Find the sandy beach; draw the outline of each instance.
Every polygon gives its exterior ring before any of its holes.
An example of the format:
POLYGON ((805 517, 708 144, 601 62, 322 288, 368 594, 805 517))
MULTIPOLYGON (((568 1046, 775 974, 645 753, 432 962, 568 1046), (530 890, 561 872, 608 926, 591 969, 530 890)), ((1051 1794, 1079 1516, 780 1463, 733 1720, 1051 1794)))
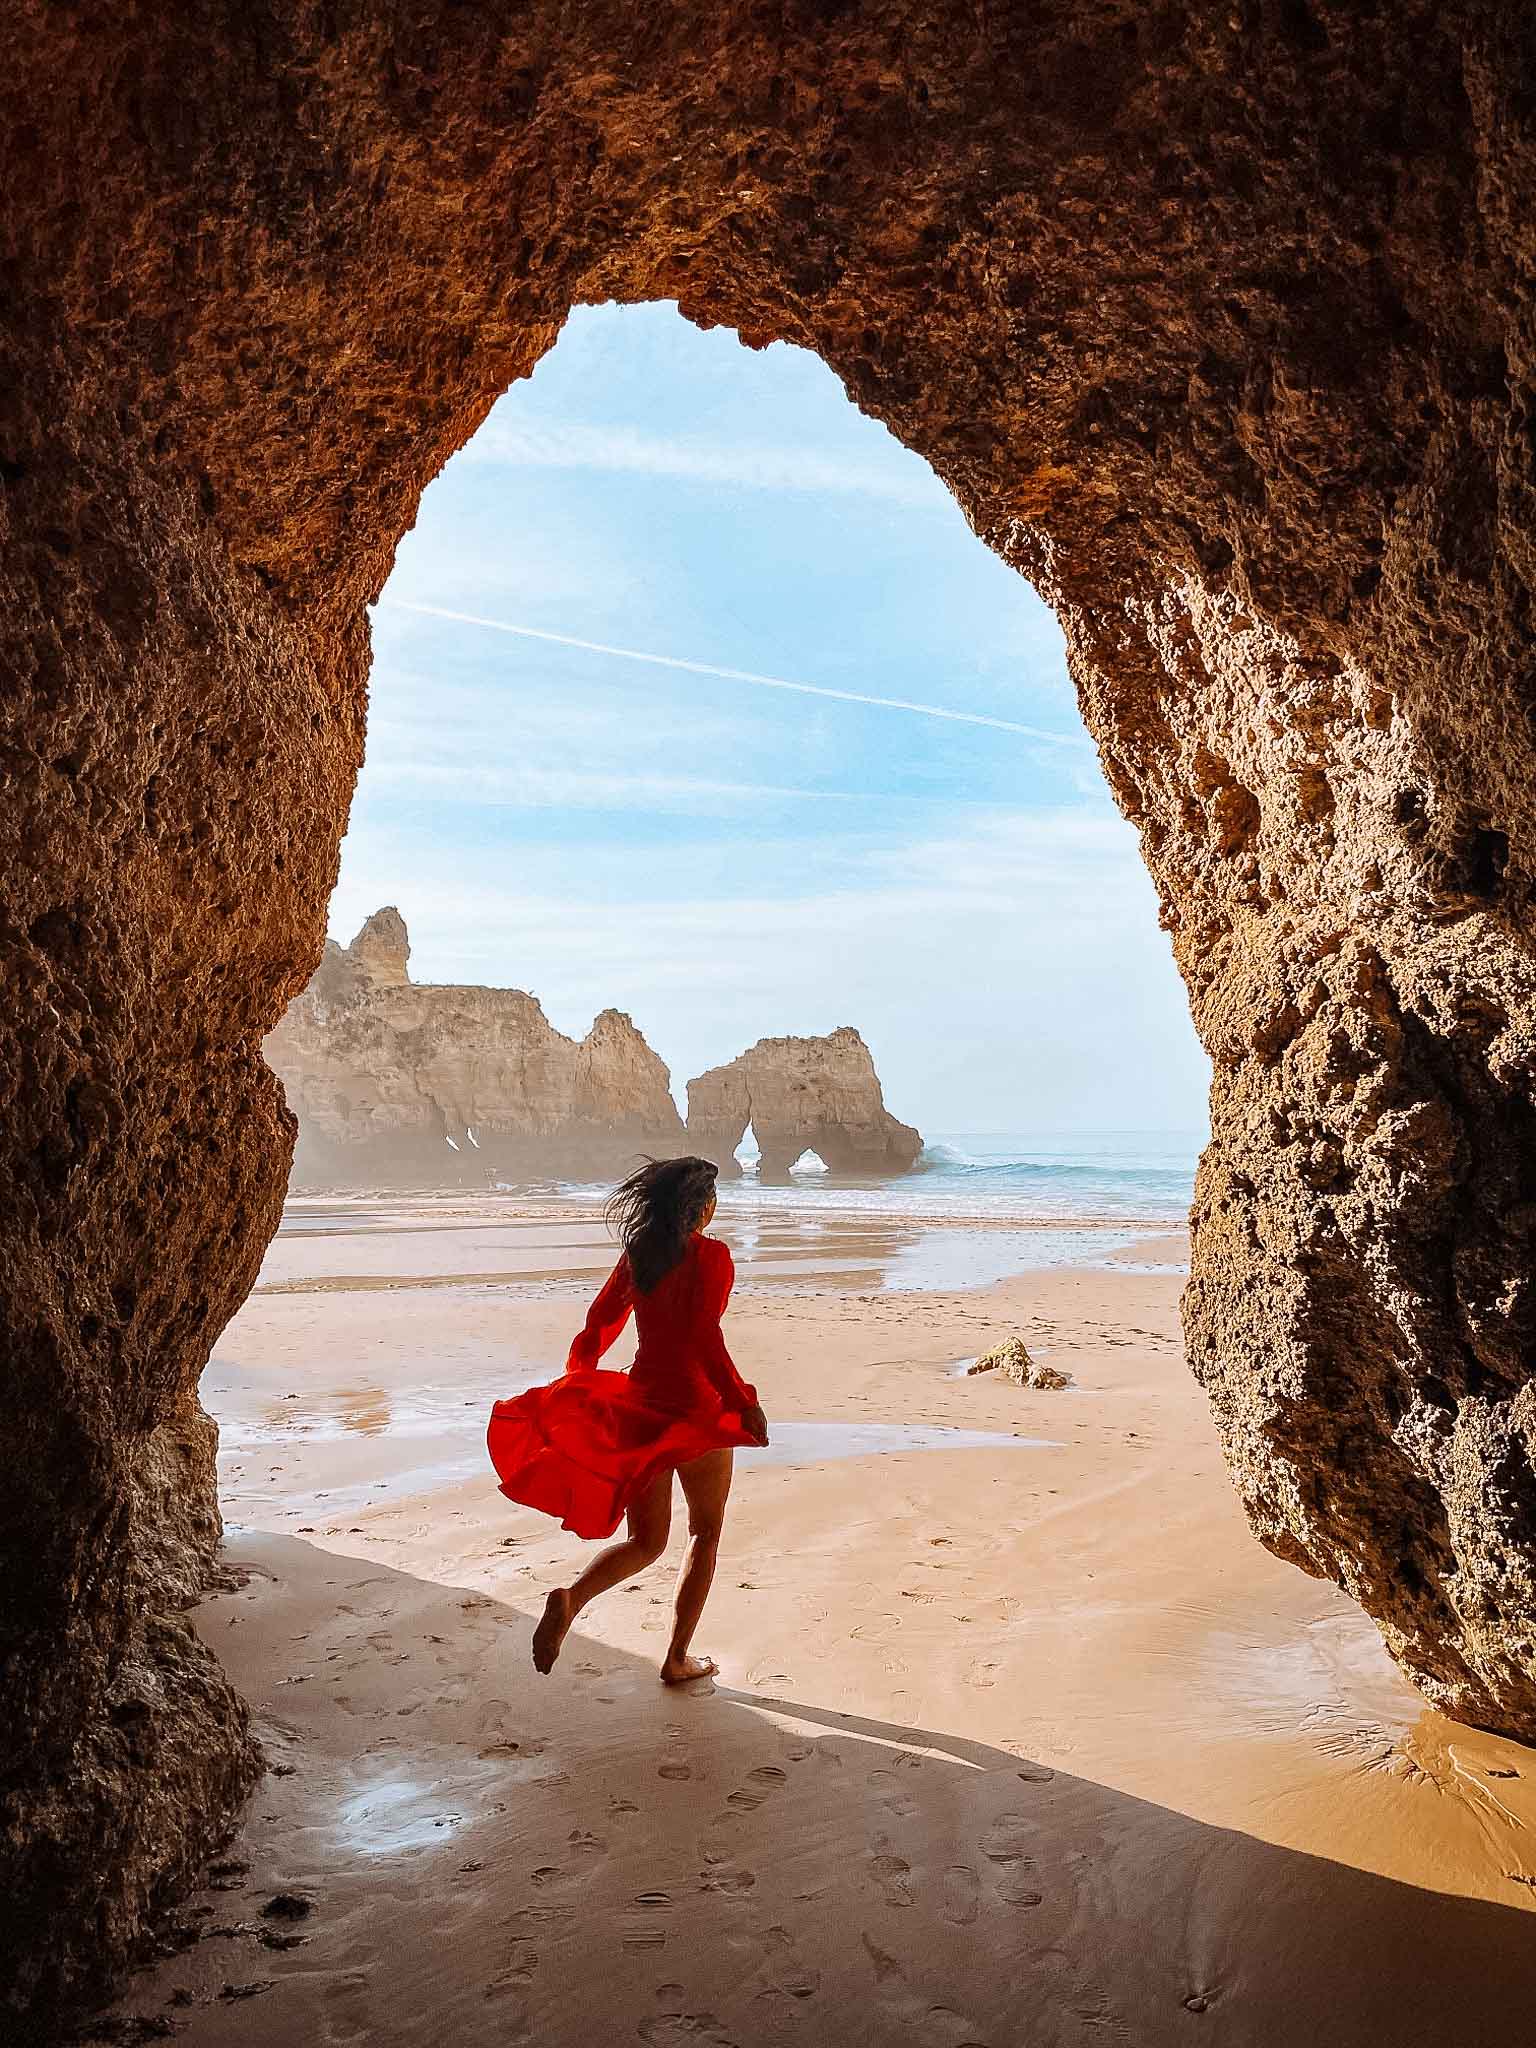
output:
POLYGON ((118 2040, 176 2031, 201 2044, 643 2044, 930 2043, 946 2048, 1209 2042, 1269 2048, 1461 2048, 1518 2036, 1536 1984, 1536 1762, 1527 1750, 1440 1719, 1401 1680, 1355 1607, 1257 1548, 1234 1502, 1178 1333, 1179 1235, 803 1213, 720 1220, 739 1267, 726 1335, 769 1412, 773 1445, 739 1460, 719 1578, 697 1646, 719 1659, 720 1677, 674 1693, 656 1682, 675 1557, 587 1611, 551 1678, 533 1673, 528 1641, 546 1589, 571 1578, 587 1547, 498 1495, 482 1444, 490 1399, 552 1376, 612 1253, 595 1213, 576 1204, 485 1199, 298 1202, 204 1378, 204 1400, 221 1423, 231 1589, 205 1601, 195 1619, 251 1702, 271 1767, 223 1864, 111 2018, 118 2040), (1067 1391, 1026 1392, 963 1366, 1010 1333, 1075 1380, 1067 1391))

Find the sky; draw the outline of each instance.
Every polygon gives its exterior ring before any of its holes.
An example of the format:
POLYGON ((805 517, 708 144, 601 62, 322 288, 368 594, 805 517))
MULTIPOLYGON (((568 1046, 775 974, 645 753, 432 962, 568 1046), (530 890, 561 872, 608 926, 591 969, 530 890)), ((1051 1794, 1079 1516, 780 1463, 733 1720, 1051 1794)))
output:
POLYGON ((533 376, 504 394, 481 430, 429 488, 374 616, 369 738, 329 924, 344 944, 373 909, 394 902, 411 930, 413 980, 486 982, 531 990, 559 1029, 579 1037, 602 1007, 627 1010, 671 1069, 674 1088, 764 1036, 857 1025, 872 1048, 890 1109, 928 1131, 1199 1128, 1208 1078, 1133 835, 1113 807, 1076 709, 1056 620, 1027 584, 983 548, 932 471, 856 408, 819 358, 782 344, 757 353, 653 305, 578 309, 533 376))

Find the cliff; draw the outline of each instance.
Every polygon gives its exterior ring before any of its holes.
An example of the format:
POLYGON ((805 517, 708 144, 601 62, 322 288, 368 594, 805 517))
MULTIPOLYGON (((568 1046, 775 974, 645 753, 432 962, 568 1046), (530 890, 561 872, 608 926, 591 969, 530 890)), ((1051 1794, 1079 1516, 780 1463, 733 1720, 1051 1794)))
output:
POLYGON ((807 1148, 817 1153, 834 1173, 886 1173, 904 1171, 914 1163, 923 1145, 919 1132, 888 1114, 870 1051, 855 1028, 842 1027, 824 1036, 764 1038, 730 1064, 713 1069, 687 1084, 689 1143, 728 1172, 734 1171, 734 1151, 750 1123, 759 1145, 761 1174, 781 1175, 807 1148))
POLYGON ((328 940, 320 968, 265 1042, 265 1051, 300 1122, 292 1182, 298 1187, 364 1181, 474 1182, 533 1171, 617 1172, 642 1152, 680 1150, 685 1133, 670 1092, 668 1071, 627 1016, 607 1009, 579 1043, 557 1031, 532 995, 513 989, 412 983, 408 975, 409 939, 401 914, 391 906, 373 915, 346 949, 328 940))
POLYGON ((265 1042, 264 1052, 300 1122, 291 1184, 298 1187, 375 1182, 475 1183, 533 1172, 617 1173, 645 1152, 675 1153, 690 1143, 734 1174, 734 1151, 750 1122, 760 1145, 762 1173, 781 1174, 809 1147, 834 1171, 887 1173, 909 1168, 922 1147, 919 1133, 888 1115, 871 1055, 857 1031, 846 1027, 824 1037, 763 1039, 736 1060, 690 1082, 687 1129, 671 1097, 668 1070, 625 1013, 605 1009, 580 1043, 555 1030, 535 997, 514 989, 412 983, 409 937, 402 915, 392 905, 373 914, 346 948, 328 939, 320 967, 265 1042))

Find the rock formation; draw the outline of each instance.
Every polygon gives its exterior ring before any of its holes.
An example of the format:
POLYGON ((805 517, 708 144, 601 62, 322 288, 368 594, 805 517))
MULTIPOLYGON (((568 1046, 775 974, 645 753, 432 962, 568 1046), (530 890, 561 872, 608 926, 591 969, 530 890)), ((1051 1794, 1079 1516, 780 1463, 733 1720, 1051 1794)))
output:
POLYGON ((1004 1380, 1030 1390, 1060 1390, 1072 1386, 1071 1375, 1033 1359, 1022 1337, 1014 1336, 1003 1340, 976 1358, 968 1368, 968 1376, 996 1372, 1004 1380))
POLYGON ((689 1144, 728 1174, 736 1172, 735 1151, 750 1123, 759 1148, 759 1174, 779 1178, 807 1150, 814 1151, 833 1172, 886 1174, 909 1169, 922 1149, 921 1136, 888 1113, 870 1052, 857 1030, 845 1026, 825 1036, 764 1038, 733 1061, 687 1083, 689 1144))
POLYGON ((809 1147, 835 1171, 889 1173, 910 1167, 921 1148, 920 1134, 887 1114, 869 1050, 850 1027, 819 1038, 765 1038, 739 1059, 690 1083, 687 1131, 672 1099, 667 1069, 625 1013, 606 1009, 579 1044, 554 1029, 535 998, 518 990, 413 983, 408 975, 409 937, 399 911, 390 905, 370 917, 347 948, 327 939, 319 968, 262 1048, 298 1120, 292 1186, 476 1184, 533 1172, 622 1172, 641 1152, 671 1153, 690 1141, 734 1174, 734 1149, 751 1121, 761 1147, 761 1172, 780 1175, 809 1147))
POLYGON ((300 9, 285 0, 11 10, 4 27, 0 351, 1 760, 0 1321, 9 1368, 0 1523, 1 1976, 36 2007, 116 1956, 227 1818, 252 1766, 241 1708, 172 1615, 217 1529, 192 1390, 277 1221, 294 1128, 259 1046, 315 969, 364 728, 368 616, 425 485, 582 301, 674 299, 691 318, 819 351, 858 403, 933 464, 982 538, 1055 604, 1111 789, 1137 828, 1213 1070, 1213 1136, 1196 1193, 1187 1339, 1254 1530, 1278 1554, 1349 1589, 1425 1693, 1453 1715, 1536 1737, 1536 924, 1536 52, 1522 8, 1481 0, 1402 8, 1340 0, 1064 0, 982 8, 949 0, 785 0, 781 7, 300 9), (196 1510, 156 1481, 185 1453, 196 1510))
POLYGON ((677 1152, 685 1139, 665 1068, 626 1014, 605 1010, 579 1044, 554 1029, 535 997, 511 989, 413 984, 408 977, 408 932, 397 910, 390 906, 370 917, 347 949, 328 941, 317 972, 263 1048, 298 1119, 294 1185, 476 1184, 533 1172, 600 1173, 625 1170, 641 1152, 677 1152))

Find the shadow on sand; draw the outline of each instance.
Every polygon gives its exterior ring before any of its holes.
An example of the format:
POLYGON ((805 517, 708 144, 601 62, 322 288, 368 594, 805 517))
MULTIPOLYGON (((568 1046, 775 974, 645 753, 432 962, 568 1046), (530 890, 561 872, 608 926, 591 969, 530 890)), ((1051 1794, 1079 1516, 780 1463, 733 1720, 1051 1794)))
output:
POLYGON ((227 1872, 187 1915, 188 1947, 135 1980, 113 2023, 190 2021, 199 2044, 519 2044, 564 2048, 639 2041, 653 2048, 906 2043, 962 2048, 1215 2043, 1231 2048, 1473 2048, 1521 2036, 1536 1997, 1536 1920, 1529 1911, 1418 1888, 1196 1820, 983 1743, 722 1684, 681 1696, 658 1686, 652 1663, 574 1635, 552 1679, 539 1680, 527 1660, 531 1616, 493 1601, 284 1538, 247 1535, 230 1546, 247 1584, 204 1604, 198 1623, 250 1695, 276 1772, 258 1792, 227 1872), (263 1905, 282 1892, 314 1901, 302 1920, 267 1917, 263 1905))

